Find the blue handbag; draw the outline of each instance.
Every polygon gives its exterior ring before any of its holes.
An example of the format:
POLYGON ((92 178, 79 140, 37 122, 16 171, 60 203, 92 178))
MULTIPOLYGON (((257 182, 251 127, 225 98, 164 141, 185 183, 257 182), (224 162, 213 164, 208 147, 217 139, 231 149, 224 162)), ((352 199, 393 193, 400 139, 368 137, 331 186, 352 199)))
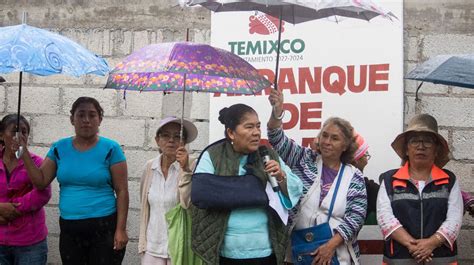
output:
MULTIPOLYGON (((315 257, 310 254, 322 245, 329 241, 333 235, 329 223, 330 218, 332 214, 333 209, 337 193, 342 177, 344 171, 345 165, 342 165, 336 184, 333 196, 331 202, 328 214, 328 218, 327 222, 311 227, 303 229, 294 230, 291 235, 292 252, 293 260, 292 260, 295 265, 310 265, 315 257)), ((331 265, 340 265, 336 254, 334 254, 331 261, 331 265)))

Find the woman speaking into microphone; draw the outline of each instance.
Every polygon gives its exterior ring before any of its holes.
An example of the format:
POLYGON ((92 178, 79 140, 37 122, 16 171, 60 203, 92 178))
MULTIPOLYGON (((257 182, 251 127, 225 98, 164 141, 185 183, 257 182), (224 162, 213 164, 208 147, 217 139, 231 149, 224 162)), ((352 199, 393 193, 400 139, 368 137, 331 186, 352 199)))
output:
MULTIPOLYGON (((212 144, 206 148, 197 162, 192 181, 191 200, 193 204, 190 208, 192 217, 192 245, 194 252, 200 256, 206 264, 215 265, 237 264, 242 265, 282 265, 284 261, 284 253, 288 238, 286 224, 288 216, 280 213, 292 208, 298 201, 302 193, 302 183, 283 162, 273 150, 268 149, 262 153, 267 159, 263 158, 258 150, 261 138, 260 122, 257 114, 253 108, 243 104, 236 104, 219 111, 219 120, 225 127, 225 139, 212 144), (264 205, 241 208, 237 207, 230 209, 206 209, 198 208, 193 197, 197 187, 197 176, 205 172, 209 178, 216 174, 219 179, 244 178, 250 174, 256 177, 258 186, 265 190, 269 201, 264 205), (270 177, 275 177, 278 188, 272 186, 268 181, 270 177)), ((178 161, 183 154, 179 153, 177 157, 178 161)))

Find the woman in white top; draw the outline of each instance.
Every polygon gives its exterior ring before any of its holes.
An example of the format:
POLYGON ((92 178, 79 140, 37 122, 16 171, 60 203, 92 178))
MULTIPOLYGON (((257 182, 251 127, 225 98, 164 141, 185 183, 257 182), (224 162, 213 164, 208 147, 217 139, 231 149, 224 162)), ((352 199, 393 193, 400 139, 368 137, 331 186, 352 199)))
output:
POLYGON ((168 243, 167 226, 165 218, 165 214, 179 203, 178 186, 178 181, 180 170, 180 166, 176 158, 176 150, 184 143, 191 143, 197 136, 197 129, 194 124, 186 120, 183 121, 183 139, 181 139, 180 131, 181 127, 181 120, 175 117, 170 117, 162 119, 157 130, 155 140, 159 148, 160 154, 154 159, 147 161, 141 177, 140 195, 141 201, 139 244, 138 246, 142 265, 171 265, 171 261, 168 253, 168 243))

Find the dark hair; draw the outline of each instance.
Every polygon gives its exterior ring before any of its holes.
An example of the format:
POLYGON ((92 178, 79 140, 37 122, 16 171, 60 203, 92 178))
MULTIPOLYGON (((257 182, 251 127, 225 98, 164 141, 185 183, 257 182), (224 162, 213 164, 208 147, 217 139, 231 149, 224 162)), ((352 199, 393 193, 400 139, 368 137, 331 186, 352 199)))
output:
MULTIPOLYGON (((3 117, 3 118, 0 122, 0 133, 4 133, 7 127, 11 125, 11 124, 15 124, 15 128, 16 127, 18 116, 17 114, 9 114, 3 117)), ((26 118, 24 116, 20 115, 20 122, 24 123, 26 126, 28 135, 30 132, 30 125, 26 118)), ((3 145, 5 145, 4 144, 3 140, 0 140, 0 144, 3 145)))
POLYGON ((227 107, 224 108, 219 111, 219 115, 218 119, 225 127, 224 135, 228 140, 227 129, 234 131, 239 124, 241 124, 243 117, 248 113, 252 113, 256 114, 256 111, 251 107, 247 105, 243 104, 234 104, 233 106, 227 107))
POLYGON ((70 109, 70 114, 73 116, 78 107, 82 104, 93 104, 93 105, 98 113, 101 120, 103 118, 104 112, 103 108, 101 107, 99 103, 95 98, 89 97, 79 97, 73 104, 71 110, 70 109))
POLYGON ((346 150, 342 153, 340 159, 342 163, 349 164, 353 159, 354 154, 358 148, 354 134, 354 130, 350 122, 344 119, 337 117, 331 117, 325 121, 321 130, 318 136, 318 138, 320 137, 322 132, 324 128, 330 125, 334 125, 338 127, 341 131, 343 135, 345 142, 347 146, 346 150))

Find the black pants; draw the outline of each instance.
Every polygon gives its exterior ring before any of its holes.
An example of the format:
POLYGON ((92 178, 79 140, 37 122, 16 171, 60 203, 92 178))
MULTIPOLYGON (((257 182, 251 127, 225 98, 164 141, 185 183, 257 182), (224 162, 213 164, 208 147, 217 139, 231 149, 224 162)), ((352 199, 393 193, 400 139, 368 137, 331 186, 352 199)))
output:
POLYGON ((275 265, 277 264, 275 255, 271 254, 273 255, 266 257, 262 258, 244 259, 231 259, 223 257, 220 257, 220 265, 275 265))
POLYGON ((75 220, 65 220, 60 217, 60 240, 59 244, 61 259, 63 265, 117 265, 121 264, 125 253, 125 248, 121 250, 117 251, 113 249, 115 228, 116 228, 116 214, 104 217, 75 220))

